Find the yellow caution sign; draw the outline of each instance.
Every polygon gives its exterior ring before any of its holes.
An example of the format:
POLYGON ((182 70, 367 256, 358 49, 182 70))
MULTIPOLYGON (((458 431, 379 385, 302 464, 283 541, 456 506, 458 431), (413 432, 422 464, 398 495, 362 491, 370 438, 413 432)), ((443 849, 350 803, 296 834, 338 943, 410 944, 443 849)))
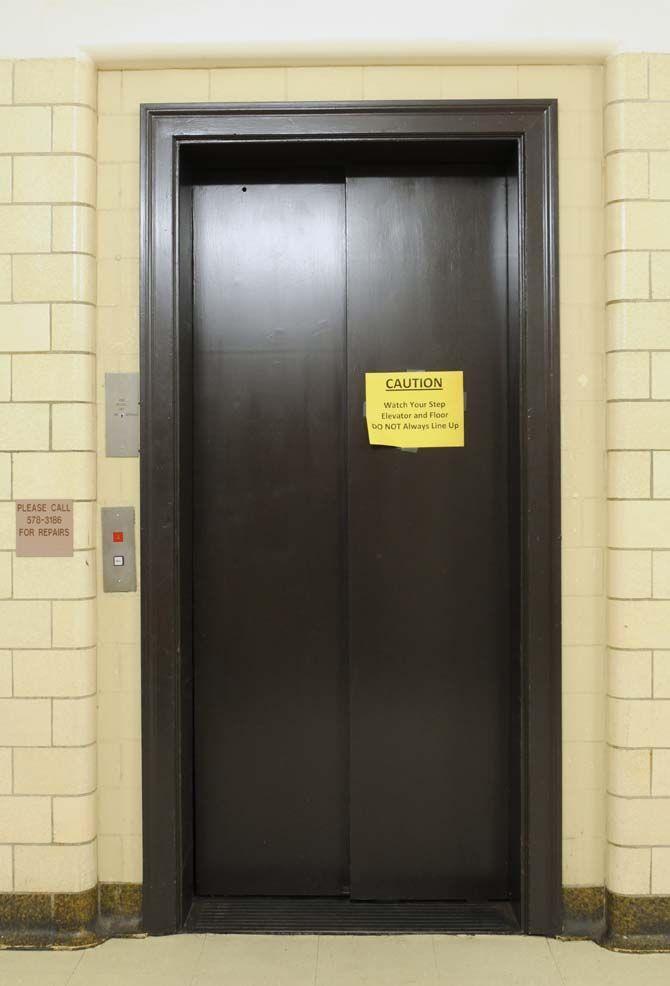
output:
POLYGON ((464 406, 463 371, 428 371, 365 373, 366 393, 366 419, 370 444, 409 448, 450 447, 464 447, 464 406))

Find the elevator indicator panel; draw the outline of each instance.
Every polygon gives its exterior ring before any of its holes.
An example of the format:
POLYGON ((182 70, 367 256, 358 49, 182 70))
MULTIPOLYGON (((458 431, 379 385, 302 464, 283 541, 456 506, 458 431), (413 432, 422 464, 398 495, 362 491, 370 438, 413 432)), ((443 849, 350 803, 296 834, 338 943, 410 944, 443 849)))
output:
POLYGON ((139 373, 106 373, 105 377, 106 453, 107 457, 135 457, 139 455, 139 373))
POLYGON ((463 370, 436 370, 427 372, 411 371, 370 372, 365 374, 365 413, 370 444, 406 448, 462 447, 465 443, 464 426, 464 397, 463 370))

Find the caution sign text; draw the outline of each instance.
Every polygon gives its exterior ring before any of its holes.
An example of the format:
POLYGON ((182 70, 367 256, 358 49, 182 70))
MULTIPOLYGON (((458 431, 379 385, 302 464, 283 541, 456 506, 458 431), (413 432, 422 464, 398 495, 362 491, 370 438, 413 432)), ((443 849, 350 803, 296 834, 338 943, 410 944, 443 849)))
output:
POLYGON ((366 419, 370 444, 407 448, 464 447, 464 406, 463 371, 436 371, 427 372, 383 372, 366 373, 366 419))

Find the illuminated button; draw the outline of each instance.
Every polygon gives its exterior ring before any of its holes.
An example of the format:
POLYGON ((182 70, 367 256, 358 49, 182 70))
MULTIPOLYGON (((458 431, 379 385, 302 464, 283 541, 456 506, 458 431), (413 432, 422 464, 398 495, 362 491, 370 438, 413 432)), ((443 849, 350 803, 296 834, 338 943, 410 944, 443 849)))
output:
POLYGON ((124 542, 124 535, 122 531, 113 531, 113 542, 120 543, 124 542))

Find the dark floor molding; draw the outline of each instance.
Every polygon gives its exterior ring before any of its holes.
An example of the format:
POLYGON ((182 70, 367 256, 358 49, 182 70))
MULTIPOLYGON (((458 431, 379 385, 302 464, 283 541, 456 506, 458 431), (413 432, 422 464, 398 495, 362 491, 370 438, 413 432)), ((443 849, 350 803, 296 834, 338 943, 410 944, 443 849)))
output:
MULTIPOLYGON (((102 883, 87 891, 72 894, 18 893, 0 893, 0 948, 90 947, 108 938, 142 933, 142 885, 129 883, 102 883)), ((670 951, 670 896, 628 896, 616 894, 599 887, 563 887, 564 912, 563 937, 594 940, 611 949, 636 952, 647 951, 670 951)))
POLYGON ((563 935, 567 938, 579 938, 593 940, 610 949, 635 952, 646 951, 670 951, 670 896, 626 896, 613 893, 602 887, 564 887, 563 895, 564 903, 563 935))
POLYGON ((86 891, 78 893, 0 893, 0 948, 83 947, 94 945, 107 938, 135 934, 141 931, 142 885, 125 883, 103 883, 86 891))
POLYGON ((98 887, 98 930, 106 937, 117 937, 121 935, 136 934, 142 931, 142 885, 130 883, 100 883, 98 887))
POLYGON ((603 887, 563 887, 563 933, 566 938, 581 938, 598 941, 602 939, 605 933, 605 892, 603 887))
POLYGON ((670 951, 670 896, 624 896, 608 891, 606 904, 607 918, 607 944, 614 949, 636 951, 670 951))

